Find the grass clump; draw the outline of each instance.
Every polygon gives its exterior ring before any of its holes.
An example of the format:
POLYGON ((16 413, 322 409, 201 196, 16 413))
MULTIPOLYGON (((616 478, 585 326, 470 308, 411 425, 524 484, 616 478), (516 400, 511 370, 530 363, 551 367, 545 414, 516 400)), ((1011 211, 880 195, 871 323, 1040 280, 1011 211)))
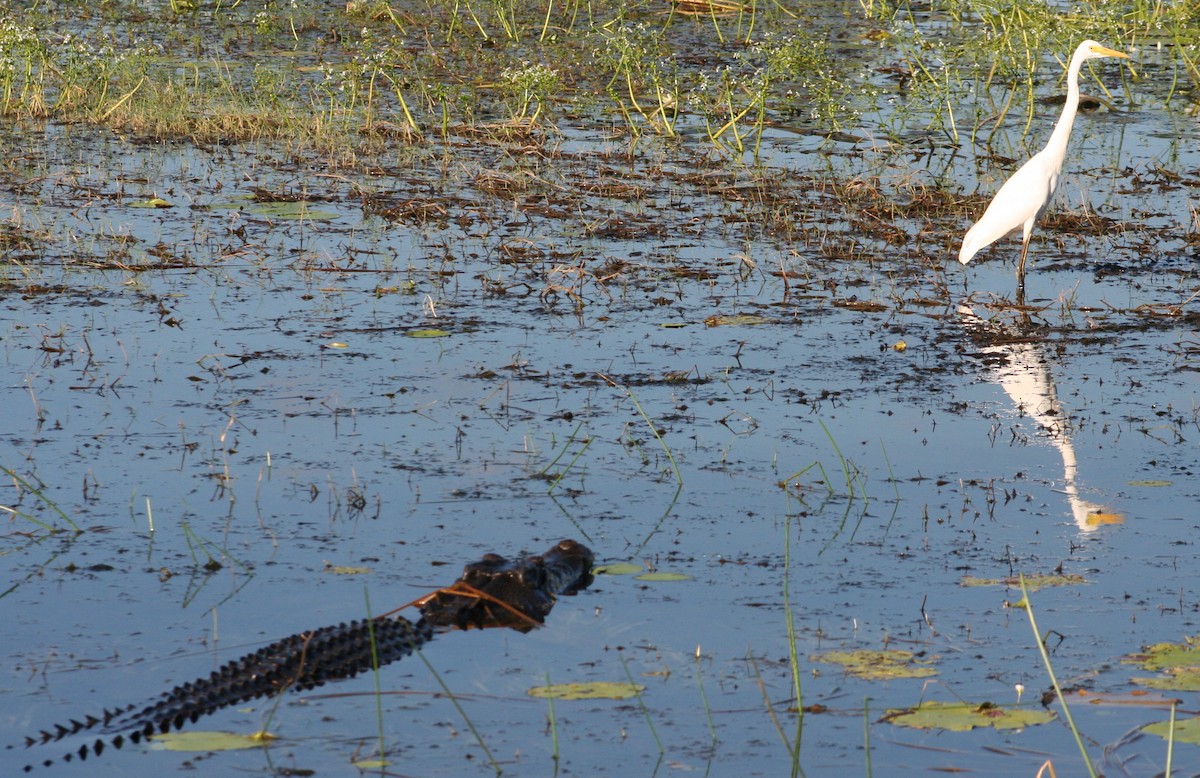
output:
POLYGON ((551 0, 529 5, 505 0, 406 0, 393 4, 366 1, 330 7, 272 3, 254 8, 234 4, 213 9, 178 2, 158 16, 107 7, 76 18, 57 16, 54 8, 9 12, 0 30, 0 114, 10 118, 99 123, 157 138, 235 141, 274 138, 323 149, 368 147, 379 132, 413 143, 501 124, 553 132, 560 121, 606 125, 617 135, 700 140, 729 157, 758 151, 769 127, 829 136, 859 128, 864 117, 895 139, 905 139, 917 127, 961 143, 967 127, 997 126, 1010 111, 1024 116, 1022 136, 1030 130, 1038 84, 1051 60, 1087 36, 1125 47, 1144 40, 1163 44, 1181 87, 1200 82, 1193 46, 1200 40, 1200 11, 1188 4, 1130 4, 1099 0, 1065 11, 1034 1, 952 0, 914 7, 908 1, 864 0, 849 12, 777 3, 671 3, 667 14, 610 0, 551 0), (876 68, 881 47, 895 64, 876 68))

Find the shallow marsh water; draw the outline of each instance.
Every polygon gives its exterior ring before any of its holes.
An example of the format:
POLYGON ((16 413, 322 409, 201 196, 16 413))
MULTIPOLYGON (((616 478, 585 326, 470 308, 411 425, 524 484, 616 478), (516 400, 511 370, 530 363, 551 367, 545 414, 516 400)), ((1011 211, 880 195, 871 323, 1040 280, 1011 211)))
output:
MULTIPOLYGON (((366 171, 327 172, 278 145, 144 144, 80 126, 19 126, 4 141, 9 171, 0 200, 17 243, 8 251, 3 295, 4 463, 88 531, 49 536, 20 516, 7 525, 0 733, 9 744, 57 722, 151 697, 279 636, 364 615, 391 609, 449 581, 482 552, 538 551, 564 536, 585 541, 605 563, 627 560, 690 578, 669 583, 602 575, 588 592, 560 602, 543 630, 440 635, 424 652, 508 774, 836 774, 867 769, 890 776, 960 769, 983 775, 1031 775, 1049 758, 1061 774, 1081 774, 1084 765, 1062 720, 1014 732, 925 733, 882 722, 884 711, 930 700, 1014 703, 1036 706, 1048 680, 1014 588, 963 586, 963 580, 1061 572, 1087 580, 1031 595, 1060 681, 1104 700, 1073 697, 1076 720, 1106 774, 1149 775, 1164 765, 1165 743, 1136 729, 1167 717, 1166 698, 1197 709, 1194 692, 1135 698, 1126 654, 1197 633, 1195 542, 1200 423, 1195 206, 1199 161, 1180 114, 1158 109, 1080 118, 1058 209, 1076 218, 1037 232, 1026 311, 1011 306, 1013 241, 963 269, 952 258, 967 222, 943 208, 930 182, 988 194, 968 151, 937 144, 913 158, 873 140, 827 142, 778 130, 768 135, 763 168, 735 166, 683 145, 630 140, 562 121, 555 136, 506 140, 469 136, 418 155, 399 145, 366 171), (815 658, 831 649, 904 648, 937 671, 932 678, 863 681, 815 658), (624 681, 628 670, 645 688, 641 702, 555 702, 556 763, 546 704, 525 694, 544 682, 624 681), (796 717, 784 599, 795 620, 805 717, 796 717), (304 196, 314 219, 252 199, 259 192, 304 196), (131 207, 157 195, 171 208, 131 207)), ((370 677, 283 698, 268 727, 282 739, 260 751, 185 755, 135 748, 52 769, 65 776, 304 771, 341 775, 376 746, 379 725, 370 677)), ((490 774, 489 761, 423 661, 411 657, 380 672, 390 775, 490 774)), ((274 704, 258 701, 200 721, 194 728, 256 731, 274 704)), ((61 526, 38 495, 7 482, 2 503, 61 526)), ((5 766, 58 757, 73 742, 0 753, 5 766)), ((1179 744, 1175 766, 1200 771, 1200 749, 1179 744)))

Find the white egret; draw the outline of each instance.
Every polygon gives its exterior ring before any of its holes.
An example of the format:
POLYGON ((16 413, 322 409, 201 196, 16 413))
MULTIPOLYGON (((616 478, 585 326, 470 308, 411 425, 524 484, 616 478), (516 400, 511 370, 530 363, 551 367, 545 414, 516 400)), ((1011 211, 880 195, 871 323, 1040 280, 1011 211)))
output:
POLYGON ((1017 271, 1018 289, 1023 292, 1025 267, 1031 232, 1036 220, 1045 209, 1057 187, 1080 98, 1078 80, 1080 70, 1085 60, 1103 57, 1129 58, 1127 54, 1106 47, 1092 40, 1085 40, 1075 50, 1070 61, 1067 76, 1067 94, 1062 113, 1045 148, 1031 158, 1008 179, 996 194, 983 215, 965 235, 959 254, 959 261, 965 265, 982 249, 1019 227, 1023 227, 1023 242, 1017 271))

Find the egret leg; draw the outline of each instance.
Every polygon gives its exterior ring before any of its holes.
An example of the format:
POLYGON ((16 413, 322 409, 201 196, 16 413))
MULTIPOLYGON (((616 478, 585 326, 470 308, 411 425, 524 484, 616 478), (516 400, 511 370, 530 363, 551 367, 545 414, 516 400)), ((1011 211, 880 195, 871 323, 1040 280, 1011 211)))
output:
POLYGON ((1023 295, 1025 283, 1025 268, 1029 244, 1029 236, 1027 233, 1024 237, 1020 257, 1016 274, 1018 288, 1019 292, 1023 295))

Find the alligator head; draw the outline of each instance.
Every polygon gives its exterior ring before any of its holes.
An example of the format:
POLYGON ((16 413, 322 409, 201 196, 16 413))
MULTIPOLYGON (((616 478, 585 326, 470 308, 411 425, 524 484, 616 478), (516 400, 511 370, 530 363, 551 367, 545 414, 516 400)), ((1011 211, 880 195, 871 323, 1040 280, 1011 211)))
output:
POLYGON ((572 595, 591 584, 594 556, 590 549, 573 540, 564 540, 545 553, 511 560, 496 554, 487 554, 481 560, 466 565, 462 575, 455 583, 428 596, 419 603, 425 622, 438 629, 507 627, 526 632, 544 621, 559 595, 572 595))

